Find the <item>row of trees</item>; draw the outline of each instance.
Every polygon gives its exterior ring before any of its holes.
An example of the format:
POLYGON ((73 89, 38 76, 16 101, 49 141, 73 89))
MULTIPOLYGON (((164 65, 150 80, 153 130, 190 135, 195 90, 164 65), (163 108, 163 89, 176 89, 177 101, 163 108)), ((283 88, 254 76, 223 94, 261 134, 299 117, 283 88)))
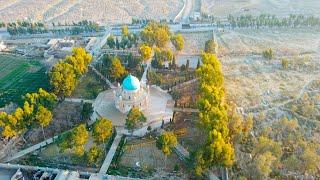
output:
POLYGON ((171 50, 156 48, 154 48, 154 58, 151 63, 152 66, 156 68, 160 68, 159 69, 164 67, 164 63, 166 62, 173 63, 171 62, 175 61, 175 56, 171 50))
POLYGON ((220 62, 215 54, 203 53, 202 58, 203 65, 202 65, 195 71, 199 79, 199 95, 200 99, 198 101, 199 115, 201 130, 204 131, 206 141, 203 146, 196 153, 194 161, 195 161, 195 173, 198 175, 202 175, 205 170, 214 167, 231 167, 234 162, 234 150, 228 126, 229 122, 228 109, 225 98, 224 83, 224 77, 221 68, 220 62))
POLYGON ((44 132, 43 127, 48 126, 52 120, 52 111, 55 106, 57 102, 57 98, 55 94, 46 91, 40 88, 37 93, 28 93, 23 97, 24 103, 22 107, 18 107, 13 113, 8 114, 5 112, 0 112, 0 126, 2 129, 1 135, 6 138, 10 138, 22 134, 27 130, 39 125, 42 129, 43 135, 44 137, 44 132))
POLYGON ((163 23, 158 23, 154 21, 150 21, 142 31, 138 34, 130 33, 127 26, 123 26, 121 30, 122 30, 122 36, 120 41, 112 35, 108 37, 107 42, 108 46, 111 48, 123 49, 130 48, 134 45, 137 47, 140 54, 142 58, 142 60, 146 61, 152 57, 152 51, 153 49, 155 54, 155 58, 152 62, 153 67, 159 68, 163 68, 165 61, 169 61, 170 64, 174 58, 174 54, 167 46, 170 41, 177 51, 181 51, 184 47, 184 37, 180 34, 171 34, 167 25, 163 23), (140 46, 138 47, 139 42, 140 46))
POLYGON ((107 44, 110 48, 115 49, 115 48, 119 50, 120 48, 124 50, 124 49, 128 48, 129 49, 133 47, 138 47, 139 36, 137 34, 131 33, 129 31, 127 26, 123 26, 125 27, 122 27, 122 35, 121 40, 112 35, 110 35, 107 39, 107 44))
MULTIPOLYGON (((110 79, 118 81, 122 79, 127 75, 127 71, 123 64, 122 63, 121 59, 117 56, 107 55, 103 57, 102 66, 102 72, 107 75, 110 79)), ((132 61, 134 60, 130 58, 130 61, 132 61)))
POLYGON ((248 27, 252 28, 273 27, 318 27, 320 24, 320 18, 312 16, 296 15, 291 15, 288 17, 281 18, 274 16, 276 15, 264 14, 259 15, 261 16, 246 15, 242 15, 238 17, 235 17, 231 15, 228 16, 228 20, 232 28, 237 28, 235 27, 241 28, 245 27, 248 28, 248 27))
POLYGON ((20 21, 9 23, 8 24, 2 23, 3 27, 7 26, 7 31, 8 31, 10 35, 33 34, 49 33, 55 33, 59 34, 64 33, 69 33, 74 35, 86 32, 98 32, 100 31, 100 27, 97 23, 90 21, 85 20, 77 23, 73 23, 72 27, 68 27, 64 29, 48 29, 43 23, 39 22, 20 21))
POLYGON ((52 85, 54 93, 59 97, 63 99, 64 98, 71 95, 71 94, 75 88, 78 80, 83 74, 87 72, 88 68, 89 65, 92 60, 92 58, 91 54, 87 53, 84 48, 74 48, 72 52, 72 55, 68 55, 64 60, 60 60, 57 64, 54 65, 49 74, 50 78, 50 84, 52 85))
POLYGON ((98 161, 101 157, 103 152, 99 146, 103 146, 105 156, 106 154, 106 143, 112 135, 113 129, 112 125, 112 121, 104 118, 100 118, 94 123, 92 127, 92 135, 95 143, 86 153, 85 146, 89 139, 89 132, 85 124, 82 124, 67 132, 62 135, 59 140, 58 145, 61 151, 69 150, 79 157, 85 157, 87 160, 89 165, 97 164, 98 161))
POLYGON ((184 39, 182 35, 181 34, 177 34, 175 35, 171 33, 167 24, 162 23, 158 23, 154 21, 152 21, 148 23, 148 24, 140 33, 140 37, 144 44, 148 45, 150 47, 156 46, 159 48, 166 48, 169 42, 171 41, 177 51, 181 51, 183 49, 184 45, 184 39))
POLYGON ((134 25, 138 24, 139 25, 144 25, 150 22, 152 20, 146 19, 144 19, 132 18, 132 23, 130 24, 134 25))
POLYGON ((172 63, 172 62, 175 58, 174 54, 167 46, 170 41, 177 51, 181 51, 184 47, 184 39, 182 35, 180 34, 173 34, 169 31, 169 27, 165 24, 159 23, 152 21, 148 23, 148 24, 140 33, 141 41, 142 39, 143 44, 140 48, 140 52, 143 56, 144 52, 141 49, 142 46, 148 51, 154 47, 154 54, 155 58, 152 61, 152 66, 156 68, 163 68, 164 66, 164 62, 167 62, 172 63), (150 48, 145 48, 145 47, 149 47, 150 48))

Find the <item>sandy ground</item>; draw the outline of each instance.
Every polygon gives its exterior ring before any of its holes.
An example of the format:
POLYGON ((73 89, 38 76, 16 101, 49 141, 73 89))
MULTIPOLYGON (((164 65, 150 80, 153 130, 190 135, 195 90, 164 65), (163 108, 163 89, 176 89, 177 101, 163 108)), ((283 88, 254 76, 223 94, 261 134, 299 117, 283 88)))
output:
MULTIPOLYGON (((245 111, 248 111, 256 113, 263 112, 273 117, 268 118, 277 118, 288 115, 287 113, 279 112, 281 107, 302 97, 303 94, 307 92, 309 85, 320 78, 320 53, 319 55, 320 33, 318 30, 297 29, 279 29, 275 30, 269 29, 267 30, 244 30, 226 31, 225 33, 217 35, 221 54, 220 57, 225 75, 225 84, 228 95, 228 99, 236 103, 239 107, 243 107, 245 111), (273 60, 267 60, 262 57, 261 52, 268 48, 272 48, 275 54, 273 60), (281 58, 289 59, 289 69, 282 69, 281 58)), ((311 93, 319 93, 318 88, 311 93)))
POLYGON ((107 0, 102 1, 100 0, 45 0, 47 1, 39 0, 0 0, 0 21, 4 21, 6 22, 27 19, 31 19, 35 21, 56 22, 76 22, 84 19, 96 21, 102 23, 127 23, 131 22, 131 18, 166 19, 173 19, 178 13, 183 6, 183 0, 107 0))
POLYGON ((258 14, 265 13, 278 15, 280 16, 292 14, 312 14, 319 17, 320 11, 320 1, 316 0, 240 0, 202 0, 202 11, 206 12, 206 13, 215 15, 216 16, 220 16, 225 17, 230 14, 236 14, 234 15, 245 14, 258 14))

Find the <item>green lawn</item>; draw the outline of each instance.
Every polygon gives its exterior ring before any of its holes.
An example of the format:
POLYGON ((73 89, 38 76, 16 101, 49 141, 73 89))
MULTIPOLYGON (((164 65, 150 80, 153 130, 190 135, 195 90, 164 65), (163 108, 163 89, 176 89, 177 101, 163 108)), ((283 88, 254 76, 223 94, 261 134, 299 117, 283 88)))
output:
POLYGON ((48 76, 47 76, 45 67, 37 60, 29 59, 22 57, 18 56, 6 55, 0 55, 0 107, 1 107, 11 102, 19 103, 23 102, 21 100, 21 96, 29 92, 34 92, 41 88, 48 89, 49 85, 48 76))
POLYGON ((79 81, 72 95, 72 97, 76 98, 91 99, 95 99, 99 93, 109 88, 106 84, 106 83, 101 80, 98 78, 96 76, 90 69, 79 81))

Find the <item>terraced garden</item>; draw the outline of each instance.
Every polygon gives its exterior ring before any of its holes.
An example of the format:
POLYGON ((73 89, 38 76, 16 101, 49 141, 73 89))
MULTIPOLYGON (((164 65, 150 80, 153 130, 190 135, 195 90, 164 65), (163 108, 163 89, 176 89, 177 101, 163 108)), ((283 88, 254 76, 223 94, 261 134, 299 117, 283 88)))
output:
POLYGON ((2 107, 10 102, 21 103, 21 96, 29 92, 35 92, 40 88, 49 89, 49 84, 48 77, 46 73, 46 70, 39 60, 32 59, 28 59, 23 57, 8 55, 0 55, 0 107, 2 107))

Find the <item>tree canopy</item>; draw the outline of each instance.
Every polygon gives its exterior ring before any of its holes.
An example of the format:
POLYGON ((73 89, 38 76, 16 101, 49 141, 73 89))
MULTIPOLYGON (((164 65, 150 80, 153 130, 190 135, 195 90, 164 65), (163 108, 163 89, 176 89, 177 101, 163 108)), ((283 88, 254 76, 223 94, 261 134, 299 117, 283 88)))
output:
POLYGON ((177 51, 181 51, 184 47, 184 39, 183 37, 180 33, 176 35, 171 37, 171 41, 177 51))
POLYGON ((53 66, 49 74, 50 78, 50 83, 54 89, 54 93, 61 98, 63 98, 71 95, 71 94, 75 88, 77 81, 81 76, 82 75, 87 72, 88 68, 89 65, 92 60, 92 58, 91 54, 87 53, 85 49, 79 47, 75 47, 72 51, 72 55, 68 56, 66 56, 65 60, 61 60, 56 64, 53 66))
POLYGON ((115 58, 112 58, 110 67, 108 69, 108 73, 110 77, 116 80, 121 79, 126 73, 127 75, 127 72, 125 68, 122 64, 120 59, 117 57, 113 57, 115 58))
POLYGON ((77 76, 80 76, 84 74, 88 70, 88 66, 91 62, 92 61, 92 57, 91 54, 87 53, 84 48, 75 47, 72 51, 72 55, 69 55, 65 57, 66 62, 70 64, 73 68, 77 76))
POLYGON ((51 111, 46 108, 42 106, 41 105, 38 109, 38 111, 36 115, 35 119, 41 127, 43 132, 43 136, 45 137, 43 127, 45 127, 49 125, 52 120, 53 116, 51 112, 51 111))
POLYGON ((156 142, 156 144, 157 148, 161 150, 164 154, 166 158, 165 161, 165 169, 166 167, 166 162, 167 156, 169 156, 171 154, 172 150, 178 143, 176 135, 172 132, 165 132, 159 136, 156 142))
POLYGON ((114 47, 115 49, 116 42, 115 41, 115 37, 112 35, 110 35, 107 39, 107 43, 109 47, 113 49, 114 47))
POLYGON ((93 125, 93 135, 95 142, 100 143, 105 143, 109 138, 112 134, 112 121, 109 120, 105 118, 100 118, 102 119, 98 119, 93 125))
POLYGON ((217 50, 218 46, 217 42, 213 39, 211 39, 205 42, 205 51, 206 53, 217 54, 217 50))
POLYGON ((73 130, 63 134, 60 138, 60 140, 58 144, 60 149, 60 150, 64 151, 68 149, 71 149, 75 155, 79 156, 83 156, 85 152, 84 146, 87 142, 89 137, 89 133, 87 130, 85 125, 83 124, 81 124, 73 129, 73 130))
POLYGON ((69 64, 63 61, 61 61, 54 65, 50 73, 50 83, 53 87, 54 93, 60 97, 65 98, 63 97, 69 96, 71 95, 75 88, 77 83, 76 75, 74 71, 74 68, 69 64))
POLYGON ((130 130, 132 130, 136 128, 140 125, 142 124, 140 123, 146 122, 146 117, 144 115, 138 108, 134 107, 129 111, 128 115, 127 113, 126 123, 126 127, 130 130))
POLYGON ((169 156, 171 154, 172 150, 178 143, 177 144, 177 139, 176 135, 172 132, 164 132, 163 134, 159 136, 156 142, 157 146, 165 155, 165 156, 169 156))
POLYGON ((124 36, 128 37, 129 35, 129 30, 127 26, 122 26, 121 28, 122 36, 124 36))
POLYGON ((2 127, 1 134, 3 137, 8 138, 13 137, 19 135, 29 129, 36 125, 40 125, 42 127, 49 125, 52 119, 52 115, 51 111, 54 107, 56 103, 57 99, 55 95, 46 91, 42 89, 38 89, 40 90, 36 93, 27 93, 24 97, 24 103, 22 107, 18 107, 14 112, 10 113, 0 112, 0 127, 2 127))
POLYGON ((141 39, 143 42, 147 44, 151 47, 154 45, 159 46, 157 47, 162 48, 166 47, 170 39, 171 34, 167 25, 155 22, 156 21, 152 21, 148 23, 148 24, 140 33, 141 39))
POLYGON ((229 125, 228 111, 228 107, 225 101, 224 83, 224 79, 220 63, 215 54, 203 53, 202 56, 202 64, 196 71, 199 81, 199 98, 198 102, 199 116, 202 131, 204 128, 207 139, 203 147, 198 150, 194 159, 195 161, 195 173, 200 176, 205 170, 214 166, 230 167, 234 161, 234 151, 229 132, 228 123, 229 125))
POLYGON ((144 44, 139 47, 139 52, 142 57, 143 60, 145 61, 151 58, 152 54, 152 50, 148 45, 144 45, 144 44))

